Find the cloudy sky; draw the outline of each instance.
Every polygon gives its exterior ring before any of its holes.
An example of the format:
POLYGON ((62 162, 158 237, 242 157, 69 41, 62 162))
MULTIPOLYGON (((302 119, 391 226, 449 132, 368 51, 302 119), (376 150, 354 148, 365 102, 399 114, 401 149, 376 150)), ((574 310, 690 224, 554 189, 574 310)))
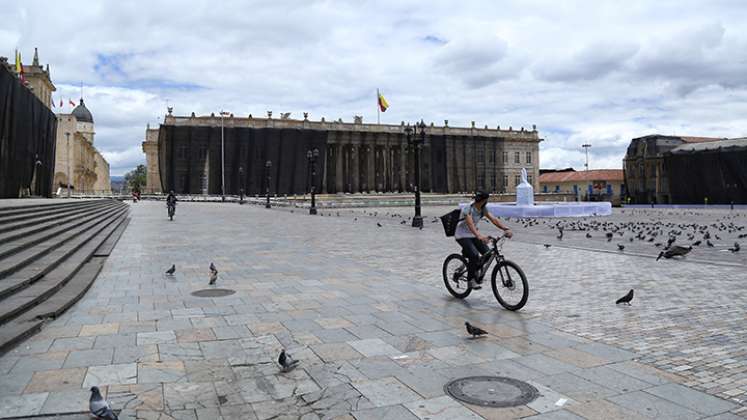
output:
POLYGON ((361 114, 367 122, 376 120, 375 89, 380 88, 392 106, 381 118, 386 123, 423 119, 438 124, 462 125, 530 127, 535 123, 545 141, 541 145, 541 167, 583 167, 584 157, 580 144, 591 143, 591 168, 618 168, 630 138, 653 133, 730 137, 747 136, 747 3, 743 0, 680 0, 574 1, 570 0, 434 1, 190 1, 40 1, 6 2, 0 10, 0 55, 11 57, 16 46, 28 63, 37 46, 42 63, 50 63, 57 101, 79 98, 80 88, 96 122, 96 145, 110 161, 113 176, 122 174, 145 160, 140 147, 146 124, 158 125, 169 103, 179 115, 217 113, 223 109, 239 115, 292 112, 292 117, 307 111, 312 119, 351 119, 361 114))

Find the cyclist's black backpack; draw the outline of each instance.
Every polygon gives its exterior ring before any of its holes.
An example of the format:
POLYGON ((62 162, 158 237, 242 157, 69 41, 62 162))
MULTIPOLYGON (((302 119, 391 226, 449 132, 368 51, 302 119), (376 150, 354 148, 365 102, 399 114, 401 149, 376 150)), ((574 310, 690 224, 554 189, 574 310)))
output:
POLYGON ((454 237, 457 225, 460 221, 461 209, 456 209, 440 217, 444 230, 446 237, 454 237))

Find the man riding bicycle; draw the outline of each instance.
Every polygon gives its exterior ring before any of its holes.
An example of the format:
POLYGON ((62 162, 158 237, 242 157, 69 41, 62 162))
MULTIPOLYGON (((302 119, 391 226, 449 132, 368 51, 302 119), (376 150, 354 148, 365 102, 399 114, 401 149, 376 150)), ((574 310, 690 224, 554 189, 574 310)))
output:
POLYGON ((454 236, 456 240, 462 248, 464 254, 468 259, 468 272, 469 286, 473 289, 481 289, 480 284, 475 280, 478 267, 481 258, 483 254, 489 251, 487 244, 490 239, 486 236, 480 234, 478 230, 477 226, 482 217, 486 217, 493 225, 502 230, 507 238, 511 238, 513 234, 511 230, 498 219, 487 211, 486 205, 489 199, 489 194, 482 191, 477 191, 474 196, 474 201, 462 209, 460 217, 460 221, 457 225, 454 236))
POLYGON ((171 190, 167 196, 166 201, 167 207, 169 214, 170 219, 172 219, 175 212, 175 208, 177 199, 175 195, 173 190, 171 190))

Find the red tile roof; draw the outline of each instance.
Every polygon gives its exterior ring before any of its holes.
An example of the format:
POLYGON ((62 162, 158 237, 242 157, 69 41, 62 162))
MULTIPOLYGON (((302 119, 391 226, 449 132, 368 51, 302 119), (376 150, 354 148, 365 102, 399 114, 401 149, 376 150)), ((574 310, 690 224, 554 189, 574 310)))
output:
POLYGON ((595 170, 571 172, 563 172, 545 173, 539 176, 539 183, 555 183, 572 182, 603 181, 622 182, 624 179, 623 170, 619 169, 602 169, 600 170, 595 170))

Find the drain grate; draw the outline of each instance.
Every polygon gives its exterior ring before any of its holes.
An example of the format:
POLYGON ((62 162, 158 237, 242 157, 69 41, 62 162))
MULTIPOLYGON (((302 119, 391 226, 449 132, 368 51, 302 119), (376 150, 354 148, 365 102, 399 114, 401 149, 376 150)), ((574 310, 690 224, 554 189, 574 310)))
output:
POLYGON ((447 383, 444 387, 445 392, 456 399, 470 404, 489 407, 509 407, 523 405, 535 400, 539 395, 538 390, 530 384, 512 378, 488 376, 475 376, 471 377, 460 378, 447 383))
POLYGON ((198 297, 206 297, 208 298, 223 297, 231 295, 235 293, 235 290, 229 289, 225 289, 217 288, 215 289, 203 289, 192 292, 191 295, 198 297))

